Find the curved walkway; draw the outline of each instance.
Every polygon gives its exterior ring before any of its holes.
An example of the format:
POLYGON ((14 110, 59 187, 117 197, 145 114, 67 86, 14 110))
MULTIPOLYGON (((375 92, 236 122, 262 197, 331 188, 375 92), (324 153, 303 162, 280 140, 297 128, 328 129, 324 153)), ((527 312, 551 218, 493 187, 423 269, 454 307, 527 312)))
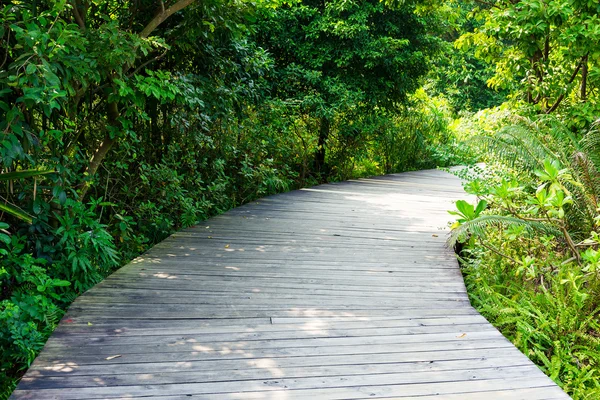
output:
POLYGON ((451 202, 465 196, 457 178, 440 171, 430 170, 324 185, 265 198, 175 234, 123 268, 77 299, 15 392, 14 399, 56 399, 147 398, 151 400, 208 399, 368 399, 378 398, 427 399, 569 399, 561 390, 470 306, 455 256, 444 244, 451 202))

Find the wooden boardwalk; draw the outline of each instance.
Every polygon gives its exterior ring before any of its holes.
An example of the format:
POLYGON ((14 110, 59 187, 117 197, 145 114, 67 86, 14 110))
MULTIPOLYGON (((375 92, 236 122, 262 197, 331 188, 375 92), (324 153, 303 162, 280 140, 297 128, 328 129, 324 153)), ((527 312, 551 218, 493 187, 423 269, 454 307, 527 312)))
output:
POLYGON ((441 171, 429 170, 326 185, 265 198, 175 234, 105 280, 75 301, 59 326, 14 393, 14 399, 62 399, 144 398, 151 400, 216 399, 368 399, 379 398, 468 400, 473 399, 569 399, 561 390, 470 306, 455 256, 445 245, 451 202, 464 196, 458 179, 441 171))

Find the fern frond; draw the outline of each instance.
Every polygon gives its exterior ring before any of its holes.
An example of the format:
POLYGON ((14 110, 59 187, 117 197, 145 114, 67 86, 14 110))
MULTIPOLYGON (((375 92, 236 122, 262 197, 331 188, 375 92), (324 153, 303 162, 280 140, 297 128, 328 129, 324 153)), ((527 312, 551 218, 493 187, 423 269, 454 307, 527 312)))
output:
POLYGON ((593 223, 593 219, 600 204, 600 173, 594 163, 585 152, 577 152, 573 155, 572 162, 572 174, 576 181, 581 182, 581 186, 574 185, 569 188, 574 194, 574 205, 577 210, 584 215, 582 217, 588 220, 587 224, 593 223))
POLYGON ((520 226, 524 227, 528 233, 540 232, 545 234, 560 235, 560 231, 553 227, 543 223, 535 221, 528 221, 518 218, 509 216, 489 215, 484 215, 469 221, 467 221, 458 227, 452 230, 447 241, 448 246, 452 247, 461 240, 471 235, 479 237, 484 237, 487 229, 491 226, 501 226, 503 227, 520 226))
POLYGON ((600 165, 600 128, 598 124, 594 124, 594 125, 586 134, 583 138, 580 143, 581 150, 586 153, 589 159, 596 165, 600 165))
POLYGON ((569 157, 578 146, 578 142, 574 135, 559 122, 552 118, 540 118, 533 120, 521 117, 515 120, 515 124, 504 127, 494 135, 480 135, 473 138, 474 142, 479 144, 490 154, 498 160, 511 167, 521 167, 528 171, 532 171, 542 165, 544 160, 549 159, 556 160, 568 165, 569 157))

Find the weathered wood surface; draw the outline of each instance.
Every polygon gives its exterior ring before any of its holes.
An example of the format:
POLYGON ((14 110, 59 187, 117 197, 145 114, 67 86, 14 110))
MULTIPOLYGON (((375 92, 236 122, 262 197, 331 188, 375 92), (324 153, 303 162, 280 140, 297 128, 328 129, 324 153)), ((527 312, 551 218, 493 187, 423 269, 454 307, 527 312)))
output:
POLYGON ((431 170, 325 185, 265 198, 175 234, 117 272, 76 300, 12 396, 16 399, 59 399, 148 398, 152 400, 199 399, 348 399, 398 398, 407 399, 569 399, 561 390, 470 306, 456 259, 444 245, 452 201, 465 196, 457 178, 440 171, 431 170))

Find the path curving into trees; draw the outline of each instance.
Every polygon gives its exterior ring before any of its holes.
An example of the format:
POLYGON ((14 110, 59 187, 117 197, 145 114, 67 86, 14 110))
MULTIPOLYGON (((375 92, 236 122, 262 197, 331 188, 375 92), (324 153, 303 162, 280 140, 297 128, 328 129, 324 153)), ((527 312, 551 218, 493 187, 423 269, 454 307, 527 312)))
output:
POLYGON ((451 202, 465 196, 457 177, 434 169, 324 185, 269 197, 230 211, 194 227, 176 233, 77 299, 13 394, 13 399, 55 399, 148 398, 154 400, 197 399, 344 399, 374 398, 513 399, 566 399, 570 398, 471 307, 454 253, 444 246, 451 202))

